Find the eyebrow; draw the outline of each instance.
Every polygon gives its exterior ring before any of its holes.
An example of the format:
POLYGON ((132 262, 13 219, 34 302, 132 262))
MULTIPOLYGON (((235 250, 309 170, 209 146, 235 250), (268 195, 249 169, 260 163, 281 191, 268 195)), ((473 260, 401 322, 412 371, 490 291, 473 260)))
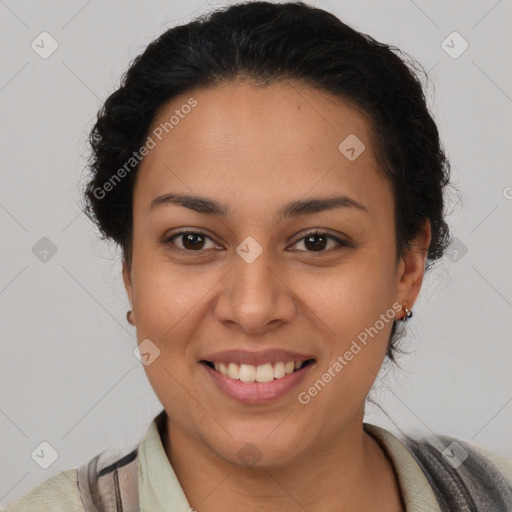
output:
MULTIPOLYGON (((323 198, 311 198, 292 201, 282 206, 277 213, 278 217, 282 219, 293 217, 306 214, 313 214, 337 208, 353 208, 364 212, 369 213, 368 209, 360 203, 346 195, 323 198)), ((184 207, 202 214, 213 215, 223 217, 229 216, 231 212, 228 206, 208 198, 188 194, 174 193, 169 193, 155 197, 150 204, 150 210, 167 205, 176 205, 184 207)))

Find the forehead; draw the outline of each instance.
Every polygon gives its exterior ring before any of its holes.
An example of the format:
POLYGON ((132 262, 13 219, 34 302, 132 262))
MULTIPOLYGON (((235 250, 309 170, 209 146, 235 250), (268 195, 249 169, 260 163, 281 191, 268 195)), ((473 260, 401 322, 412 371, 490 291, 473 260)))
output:
POLYGON ((134 202, 147 208, 154 197, 166 192, 194 193, 204 196, 214 196, 227 203, 262 200, 266 204, 273 198, 280 202, 309 195, 324 195, 336 192, 347 194, 370 207, 390 200, 390 186, 377 172, 378 163, 374 154, 369 121, 365 115, 337 97, 297 83, 276 83, 260 89, 247 82, 235 81, 204 89, 196 89, 175 98, 161 108, 153 121, 149 134, 155 144, 141 163, 138 173, 134 202))

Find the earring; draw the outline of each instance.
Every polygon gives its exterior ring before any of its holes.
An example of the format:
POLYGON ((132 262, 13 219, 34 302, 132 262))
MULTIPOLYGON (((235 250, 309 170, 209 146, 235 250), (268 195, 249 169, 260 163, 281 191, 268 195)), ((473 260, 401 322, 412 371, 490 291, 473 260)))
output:
POLYGON ((126 314, 126 318, 128 323, 132 325, 134 325, 132 318, 131 319, 132 314, 132 310, 128 310, 126 314))
POLYGON ((401 319, 404 323, 413 316, 413 315, 412 311, 407 308, 408 307, 403 307, 403 308, 405 312, 403 317, 401 317, 401 319))

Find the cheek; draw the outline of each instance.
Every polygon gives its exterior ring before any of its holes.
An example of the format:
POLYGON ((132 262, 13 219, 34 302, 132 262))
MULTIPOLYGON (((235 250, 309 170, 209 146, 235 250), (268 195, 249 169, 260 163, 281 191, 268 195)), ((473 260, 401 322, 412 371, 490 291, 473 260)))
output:
POLYGON ((183 360, 183 353, 187 347, 186 342, 197 327, 197 316, 204 313, 204 306, 208 292, 213 286, 215 280, 206 273, 198 275, 197 268, 195 274, 188 269, 183 270, 167 261, 157 261, 150 259, 139 258, 134 276, 134 294, 137 319, 137 333, 139 341, 148 338, 158 346, 164 355, 181 353, 179 357, 183 360))
POLYGON ((328 372, 324 379, 329 381, 330 392, 326 393, 326 402, 338 402, 340 393, 351 402, 364 399, 375 379, 382 364, 394 318, 395 312, 392 307, 394 295, 392 259, 377 251, 368 249, 360 252, 352 261, 329 278, 321 288, 315 288, 312 281, 306 287, 311 289, 324 290, 312 296, 310 304, 314 305, 323 325, 328 326, 326 358, 319 372, 328 372))
POLYGON ((186 410, 190 405, 189 386, 190 376, 197 368, 196 354, 192 351, 195 345, 191 343, 198 325, 197 315, 201 312, 201 299, 205 293, 202 286, 196 286, 198 279, 192 281, 180 274, 177 270, 162 262, 145 265, 140 259, 136 285, 137 329, 138 343, 144 343, 157 354, 150 364, 144 366, 145 373, 156 395, 167 410, 186 410))
MULTIPOLYGON (((382 313, 391 307, 394 295, 394 267, 390 256, 374 248, 359 249, 348 261, 346 265, 341 265, 337 270, 322 278, 322 282, 320 287, 318 278, 313 277, 306 288, 316 291, 313 296, 319 311, 323 311, 328 321, 339 328, 350 328, 361 329, 374 323, 382 313)), ((356 335, 357 331, 350 334, 356 335)))

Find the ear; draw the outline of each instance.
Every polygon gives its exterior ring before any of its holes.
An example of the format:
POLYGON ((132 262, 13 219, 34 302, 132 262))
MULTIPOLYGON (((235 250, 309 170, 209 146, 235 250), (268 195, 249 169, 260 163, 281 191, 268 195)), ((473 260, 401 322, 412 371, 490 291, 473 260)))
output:
POLYGON ((123 258, 122 267, 122 272, 123 280, 126 292, 131 306, 133 307, 132 285, 131 270, 130 266, 127 263, 123 258))
POLYGON ((417 235, 411 243, 411 248, 407 250, 405 256, 400 259, 397 269, 397 274, 396 293, 395 300, 411 309, 417 298, 422 284, 431 236, 431 228, 429 220, 426 218, 424 223, 417 235))

